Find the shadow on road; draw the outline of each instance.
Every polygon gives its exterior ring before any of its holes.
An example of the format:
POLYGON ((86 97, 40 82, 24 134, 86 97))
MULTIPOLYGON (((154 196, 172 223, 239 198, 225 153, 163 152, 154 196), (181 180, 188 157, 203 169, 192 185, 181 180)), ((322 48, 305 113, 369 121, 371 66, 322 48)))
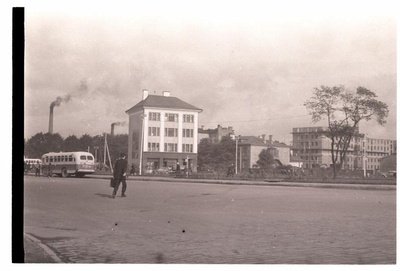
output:
POLYGON ((107 194, 96 193, 95 195, 106 198, 112 198, 111 195, 107 194))

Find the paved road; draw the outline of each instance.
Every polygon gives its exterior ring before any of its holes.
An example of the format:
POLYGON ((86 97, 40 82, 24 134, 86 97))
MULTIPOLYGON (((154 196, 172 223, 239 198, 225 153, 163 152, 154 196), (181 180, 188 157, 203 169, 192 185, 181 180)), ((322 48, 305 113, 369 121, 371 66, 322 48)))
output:
POLYGON ((71 263, 223 263, 304 264, 396 264, 396 191, 368 190, 326 189, 306 187, 292 187, 182 183, 143 181, 128 181, 127 198, 109 198, 111 190, 106 179, 85 179, 39 178, 25 176, 25 232, 41 241, 64 262, 71 263))

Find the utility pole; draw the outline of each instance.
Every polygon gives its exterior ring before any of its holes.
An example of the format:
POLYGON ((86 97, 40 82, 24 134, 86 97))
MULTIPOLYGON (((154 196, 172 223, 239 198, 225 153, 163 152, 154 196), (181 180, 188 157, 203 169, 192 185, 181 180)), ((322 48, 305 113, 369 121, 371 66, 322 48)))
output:
POLYGON ((113 171, 112 163, 111 159, 108 145, 107 139, 107 135, 105 132, 104 136, 105 134, 104 152, 104 165, 106 165, 107 155, 108 154, 109 163, 111 171, 112 173, 113 171))
POLYGON ((366 159, 367 161, 366 154, 366 142, 367 144, 366 136, 364 136, 363 141, 363 175, 365 179, 366 175, 366 159))

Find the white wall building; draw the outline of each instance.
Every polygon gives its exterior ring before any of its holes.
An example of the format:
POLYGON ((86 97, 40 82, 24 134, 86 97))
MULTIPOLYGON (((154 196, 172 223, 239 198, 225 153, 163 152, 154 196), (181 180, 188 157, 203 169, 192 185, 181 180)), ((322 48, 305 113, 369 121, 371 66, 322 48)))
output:
POLYGON ((169 92, 164 91, 162 95, 148 95, 148 90, 143 90, 143 100, 125 112, 129 115, 129 118, 128 165, 134 164, 142 173, 149 173, 158 168, 165 167, 176 168, 177 162, 181 167, 189 167, 192 171, 196 171, 197 163, 198 120, 199 114, 202 110, 183 101, 175 97, 171 97, 169 92))

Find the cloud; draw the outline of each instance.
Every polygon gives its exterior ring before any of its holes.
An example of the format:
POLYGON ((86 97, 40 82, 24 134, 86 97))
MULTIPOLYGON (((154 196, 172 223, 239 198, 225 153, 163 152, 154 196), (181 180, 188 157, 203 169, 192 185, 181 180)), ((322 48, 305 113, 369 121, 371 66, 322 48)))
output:
MULTIPOLYGON (((160 94, 165 90, 187 102, 203 109, 199 121, 211 129, 218 124, 229 125, 242 134, 274 134, 277 138, 290 138, 291 127, 310 125, 310 119, 303 116, 306 112, 302 104, 311 94, 313 88, 322 85, 345 85, 352 88, 362 85, 369 88, 390 104, 391 111, 395 111, 396 103, 392 98, 396 92, 396 23, 391 19, 373 20, 283 20, 270 20, 255 18, 250 20, 214 18, 207 20, 201 18, 133 17, 127 19, 107 20, 99 16, 79 16, 72 14, 40 16, 27 12, 26 55, 26 128, 28 136, 47 129, 48 106, 54 102, 60 106, 55 113, 55 118, 59 118, 54 125, 61 133, 89 134, 108 131, 111 123, 127 121, 125 111, 141 100, 141 89, 160 94)), ((385 127, 387 133, 395 136, 395 128, 385 127)))

